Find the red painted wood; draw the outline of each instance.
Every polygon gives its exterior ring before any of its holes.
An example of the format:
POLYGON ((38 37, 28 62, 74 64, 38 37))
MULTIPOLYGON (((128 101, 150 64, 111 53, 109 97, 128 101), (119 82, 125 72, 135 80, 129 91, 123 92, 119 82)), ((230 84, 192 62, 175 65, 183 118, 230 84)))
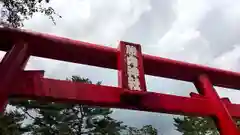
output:
MULTIPOLYGON (((93 85, 89 84, 75 83, 67 81, 54 80, 50 79, 43 79, 43 71, 25 71, 21 72, 17 79, 14 83, 15 83, 11 96, 26 97, 32 99, 38 98, 37 99, 54 101, 65 102, 71 102, 84 104, 101 106, 108 107, 120 108, 133 109, 145 111, 157 112, 177 114, 193 115, 198 116, 210 116, 215 114, 216 112, 212 106, 208 106, 209 102, 212 102, 208 99, 195 93, 196 97, 191 98, 150 92, 133 91, 114 87, 93 85), (123 91, 128 93, 130 95, 138 95, 142 96, 142 100, 138 105, 140 106, 129 106, 120 101, 120 97, 123 91), (68 91, 65 91, 67 87, 68 91), (77 96, 81 94, 83 96, 77 96), (101 96, 104 94, 106 96, 101 96)), ((224 102, 231 116, 235 117, 240 118, 240 105, 227 102, 224 102)))
POLYGON ((118 85, 121 89, 122 88, 128 89, 128 84, 127 73, 127 69, 125 59, 125 53, 126 47, 121 41, 118 47, 119 52, 118 55, 118 62, 117 60, 118 66, 118 85))
POLYGON ((195 85, 201 94, 206 98, 210 100, 208 104, 210 104, 207 106, 212 106, 212 107, 216 112, 214 116, 212 117, 216 118, 216 124, 219 130, 221 135, 238 135, 239 133, 239 132, 235 123, 232 118, 232 117, 224 103, 221 100, 216 91, 213 87, 210 81, 206 75, 201 75, 195 83, 195 85))
POLYGON ((229 113, 230 113, 232 117, 239 118, 240 118, 240 104, 233 104, 225 103, 226 108, 227 108, 229 113))
POLYGON ((47 79, 39 77, 41 72, 24 72, 18 81, 17 85, 14 86, 18 88, 13 90, 16 90, 12 92, 11 96, 15 96, 26 97, 32 99, 36 99, 34 98, 45 100, 65 102, 70 102, 90 105, 106 107, 120 108, 140 110, 145 111, 160 112, 178 114, 182 114, 184 113, 192 115, 198 115, 205 116, 214 114, 214 110, 211 109, 211 107, 206 106, 208 100, 204 99, 191 98, 171 95, 157 93, 151 92, 137 91, 127 90, 122 88, 106 86, 102 86, 90 84, 77 83, 66 81, 47 79), (143 98, 138 106, 130 106, 121 101, 120 97, 124 91, 130 95, 139 95, 143 98))
POLYGON ((193 92, 191 92, 190 95, 191 97, 196 98, 203 98, 205 97, 201 95, 193 92))
MULTIPOLYGON (((136 91, 128 90, 125 84, 124 74, 120 72, 119 76, 122 81, 119 82, 122 88, 111 87, 107 86, 101 86, 48 79, 44 79, 41 72, 23 72, 21 71, 25 65, 27 60, 30 55, 59 60, 84 64, 106 68, 117 69, 123 69, 122 52, 116 49, 88 43, 54 36, 40 33, 28 32, 21 30, 4 28, 0 28, 0 34, 1 38, 0 43, 0 50, 7 51, 11 50, 4 58, 0 66, 0 70, 1 74, 0 83, 0 111, 3 111, 5 103, 8 96, 16 96, 27 97, 33 99, 41 99, 53 101, 70 102, 78 103, 97 106, 119 108, 147 111, 168 113, 189 115, 208 116, 215 116, 217 119, 217 125, 222 135, 237 135, 239 133, 231 117, 240 117, 240 105, 233 104, 227 99, 220 99, 212 85, 238 89, 240 88, 240 74, 238 73, 211 68, 183 62, 142 54, 140 49, 138 54, 142 59, 140 64, 143 68, 141 70, 142 76, 144 72, 149 75, 157 76, 186 81, 194 82, 201 95, 191 93, 191 98, 143 91, 136 91), (12 44, 18 42, 19 40, 24 41, 29 45, 18 44, 13 47, 12 44), (128 99, 123 101, 122 96, 128 99), (9 85, 14 82, 15 85, 9 85), (135 103, 132 99, 136 99, 135 103), (207 76, 201 75, 206 74, 207 76)), ((140 80, 145 84, 144 78, 140 80)))
POLYGON ((221 101, 226 105, 227 104, 231 104, 231 102, 229 98, 221 98, 221 101))
MULTIPOLYGON (((190 95, 191 97, 198 98, 206 98, 204 96, 193 92, 191 92, 190 95)), ((231 102, 229 98, 221 98, 221 101, 226 104, 231 104, 231 102)))
MULTIPOLYGON (((103 46, 69 39, 50 35, 32 32, 28 32, 15 29, 0 28, 0 35, 4 40, 0 41, 1 45, 0 50, 8 50, 12 47, 6 43, 11 43, 20 39, 23 39, 29 42, 32 47, 32 55, 42 57, 60 60, 78 63, 107 68, 117 69, 117 57, 119 53, 117 49, 112 48, 103 46), (57 47, 59 51, 55 51, 57 47), (78 56, 81 54, 81 57, 78 56)), ((207 67, 194 64, 167 59, 143 54, 143 62, 145 74, 156 76, 164 77, 186 81, 193 82, 199 75, 204 73, 208 75, 214 85, 219 86, 238 89, 240 88, 240 84, 238 80, 240 80, 240 74, 235 72, 228 71, 207 67)))
POLYGON ((29 57, 27 44, 20 43, 16 43, 12 48, 4 57, 2 61, 1 60, 0 71, 1 76, 0 79, 0 96, 1 94, 0 101, 0 112, 3 112, 6 106, 8 95, 11 92, 10 89, 13 83, 15 78, 17 77, 19 72, 23 69, 29 57))

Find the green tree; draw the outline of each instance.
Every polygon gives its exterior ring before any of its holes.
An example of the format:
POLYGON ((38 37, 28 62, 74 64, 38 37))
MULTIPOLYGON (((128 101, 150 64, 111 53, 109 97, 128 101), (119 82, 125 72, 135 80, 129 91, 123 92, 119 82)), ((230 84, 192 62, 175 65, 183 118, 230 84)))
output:
MULTIPOLYGON (((185 116, 182 118, 174 118, 174 124, 177 129, 177 131, 181 132, 184 135, 219 135, 219 133, 212 118, 208 117, 197 117, 189 116, 185 116)), ((240 121, 239 120, 235 120, 238 126, 240 125, 240 121)))
POLYGON ((29 130, 28 126, 23 126, 22 123, 25 118, 25 115, 17 111, 10 111, 8 112, 4 112, 4 114, 2 115, 0 115, 0 131, 1 135, 20 135, 24 133, 29 131, 29 130))
POLYGON ((152 125, 147 125, 143 126, 143 127, 139 129, 135 127, 128 127, 127 130, 127 135, 157 135, 158 133, 157 132, 157 128, 156 130, 153 126, 152 128, 152 125))
MULTIPOLYGON (((106 108, 93 107, 85 105, 60 103, 43 101, 40 100, 36 101, 32 100, 16 99, 12 99, 10 102, 11 105, 16 106, 17 109, 24 113, 27 117, 32 119, 32 123, 27 126, 28 132, 35 135, 81 135, 85 134, 90 135, 118 135, 122 134, 129 133, 129 135, 157 135, 157 130, 152 127, 153 126, 147 125, 139 129, 135 128, 126 126, 123 122, 113 119, 110 115, 113 111, 112 109, 106 108), (138 132, 130 134, 131 129, 138 130, 138 132)), ((91 84, 92 82, 88 79, 77 76, 72 76, 72 78, 68 81, 87 83, 91 84)), ((99 81, 97 84, 98 85, 102 84, 99 81)))
POLYGON ((49 3, 50 0, 0 0, 0 5, 2 5, 2 7, 0 13, 1 13, 0 20, 0 25, 6 27, 15 27, 15 28, 23 26, 23 20, 31 18, 34 14, 38 12, 43 14, 49 17, 53 22, 55 24, 54 16, 61 17, 61 16, 57 14, 53 8, 49 6, 46 6, 48 2, 49 3))

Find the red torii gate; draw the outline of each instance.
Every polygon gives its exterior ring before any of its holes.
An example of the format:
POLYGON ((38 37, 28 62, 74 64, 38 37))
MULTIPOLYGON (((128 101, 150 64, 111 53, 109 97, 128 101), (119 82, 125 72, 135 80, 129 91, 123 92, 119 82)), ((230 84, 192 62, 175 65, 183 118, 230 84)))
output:
POLYGON ((28 32, 24 30, 4 28, 0 28, 0 50, 7 52, 0 64, 0 70, 1 74, 0 83, 0 111, 3 112, 7 103, 8 97, 25 97, 31 99, 42 99, 51 101, 70 102, 96 106, 128 109, 155 112, 201 116, 209 116, 213 117, 219 130, 221 135, 238 135, 240 134, 235 123, 231 117, 240 117, 240 105, 231 103, 227 98, 220 99, 212 85, 223 87, 236 89, 240 89, 240 74, 233 72, 181 62, 173 60, 142 54, 140 45, 121 41, 118 49, 87 43, 40 33, 28 32), (57 80, 44 78, 44 71, 24 71, 24 68, 30 56, 35 56, 65 61, 89 65, 118 70, 119 79, 119 87, 101 86, 91 84, 75 83, 67 81, 57 80), (144 74, 186 81, 194 83, 200 94, 190 93, 190 97, 185 97, 151 92, 147 92, 144 76, 144 74))

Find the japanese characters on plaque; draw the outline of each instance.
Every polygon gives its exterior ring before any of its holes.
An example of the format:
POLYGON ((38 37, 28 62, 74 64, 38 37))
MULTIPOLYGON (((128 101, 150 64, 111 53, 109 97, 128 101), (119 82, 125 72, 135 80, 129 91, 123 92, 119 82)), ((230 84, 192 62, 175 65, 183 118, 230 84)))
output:
POLYGON ((134 90, 141 90, 139 76, 140 76, 138 65, 139 65, 138 62, 137 48, 135 46, 127 45, 126 46, 126 56, 125 56, 127 64, 127 71, 128 81, 128 85, 129 89, 134 90))

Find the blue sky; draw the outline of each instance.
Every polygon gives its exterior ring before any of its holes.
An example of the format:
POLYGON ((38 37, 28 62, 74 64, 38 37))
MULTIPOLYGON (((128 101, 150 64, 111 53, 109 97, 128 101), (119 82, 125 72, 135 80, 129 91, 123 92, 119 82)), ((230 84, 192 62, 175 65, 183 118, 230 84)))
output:
MULTIPOLYGON (((35 14, 32 19, 24 22, 25 26, 24 28, 40 32, 48 33, 75 39, 104 45, 116 48, 120 40, 138 43, 142 45, 143 52, 157 56, 210 66, 240 72, 240 60, 240 1, 236 0, 163 0, 123 0, 119 1, 107 0, 51 0, 50 4, 63 18, 56 20, 57 24, 56 26, 46 17, 40 14, 35 14)), ((27 69, 42 69, 46 70, 46 77, 61 79, 74 75, 79 75, 89 78, 95 82, 103 80, 103 84, 117 86, 117 71, 93 67, 32 57, 28 64, 27 69)), ((116 110, 113 116, 127 123, 133 125, 151 124, 158 128, 161 133, 168 135, 180 135, 174 129, 172 122, 172 115, 139 112, 133 111, 127 111, 116 110)), ((186 96, 192 91, 196 91, 192 84, 183 82, 166 79, 147 76, 147 88, 151 91, 186 96)), ((237 95, 240 92, 225 90, 227 89, 217 88, 220 95, 226 97, 230 97, 232 102, 240 102, 237 95)))

